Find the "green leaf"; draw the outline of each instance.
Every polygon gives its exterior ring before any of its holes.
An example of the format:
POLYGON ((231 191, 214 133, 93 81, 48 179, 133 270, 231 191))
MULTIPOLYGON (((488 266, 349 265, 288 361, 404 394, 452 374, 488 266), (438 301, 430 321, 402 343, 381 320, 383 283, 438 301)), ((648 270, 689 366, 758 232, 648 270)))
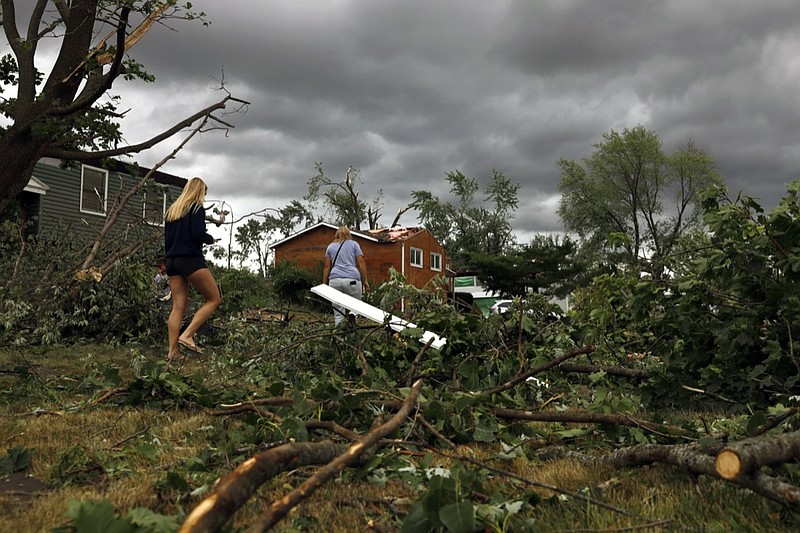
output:
POLYGON ((300 418, 294 417, 286 417, 281 423, 281 427, 284 431, 288 439, 289 438, 293 438, 299 442, 308 442, 308 432, 305 423, 300 418))
POLYGON ((4 475, 25 470, 30 465, 34 452, 32 449, 20 448, 10 448, 5 456, 0 457, 0 475, 4 475))
POLYGON ((429 519, 424 508, 422 499, 420 499, 412 506, 403 522, 401 533, 422 533, 432 531, 436 525, 429 519))
POLYGON ((75 533, 95 533, 101 531, 105 533, 133 533, 137 529, 129 519, 119 517, 108 500, 90 501, 83 501, 71 500, 68 505, 67 515, 72 519, 72 526, 75 533))
POLYGON ((442 507, 439 511, 439 519, 449 532, 456 533, 469 533, 475 530, 474 512, 472 502, 467 500, 442 507))
POLYGON ((756 411, 754 415, 749 418, 747 424, 746 431, 749 436, 755 435, 759 430, 767 421, 766 414, 762 411, 756 411))
POLYGON ((163 515, 146 508, 137 508, 130 511, 127 516, 134 525, 144 529, 149 533, 171 533, 177 531, 180 526, 175 517, 163 515))
POLYGON ((433 476, 430 481, 428 493, 422 499, 425 510, 428 516, 439 524, 438 514, 440 509, 457 501, 456 483, 453 479, 440 476, 433 476))
POLYGON ((482 427, 476 427, 473 433, 473 439, 477 442, 492 442, 495 440, 495 436, 494 432, 489 429, 482 427))

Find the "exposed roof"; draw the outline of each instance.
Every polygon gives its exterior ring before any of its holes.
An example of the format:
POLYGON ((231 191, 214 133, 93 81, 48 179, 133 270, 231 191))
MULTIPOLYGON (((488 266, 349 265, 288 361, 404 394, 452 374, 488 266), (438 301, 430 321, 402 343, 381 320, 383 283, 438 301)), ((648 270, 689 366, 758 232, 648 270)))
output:
POLYGON ((392 228, 386 228, 371 230, 367 230, 365 233, 375 238, 381 242, 395 242, 405 240, 427 229, 423 227, 403 227, 397 226, 392 228))
MULTIPOLYGON (((387 243, 403 241, 420 232, 425 231, 424 227, 396 227, 392 228, 387 228, 371 230, 350 230, 354 238, 360 238, 379 243, 387 243)), ((296 238, 304 234, 321 227, 326 227, 336 231, 339 227, 325 222, 319 222, 287 237, 271 245, 270 248, 274 248, 286 242, 296 238)))

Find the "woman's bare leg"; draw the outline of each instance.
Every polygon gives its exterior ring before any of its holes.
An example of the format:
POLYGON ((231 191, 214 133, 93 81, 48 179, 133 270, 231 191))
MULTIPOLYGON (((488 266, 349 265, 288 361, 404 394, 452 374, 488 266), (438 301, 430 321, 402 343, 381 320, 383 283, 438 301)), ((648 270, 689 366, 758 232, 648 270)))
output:
POLYGON ((221 297, 219 289, 211 271, 207 267, 193 272, 188 278, 188 283, 199 293, 203 296, 205 300, 204 304, 200 307, 194 315, 190 323, 180 336, 180 340, 194 345, 194 336, 197 330, 204 324, 219 305, 221 301, 221 297))
POLYGON ((168 320, 168 327, 169 349, 167 358, 170 360, 180 355, 178 341, 182 321, 185 313, 188 300, 188 283, 182 276, 170 276, 169 279, 170 284, 172 308, 168 320))

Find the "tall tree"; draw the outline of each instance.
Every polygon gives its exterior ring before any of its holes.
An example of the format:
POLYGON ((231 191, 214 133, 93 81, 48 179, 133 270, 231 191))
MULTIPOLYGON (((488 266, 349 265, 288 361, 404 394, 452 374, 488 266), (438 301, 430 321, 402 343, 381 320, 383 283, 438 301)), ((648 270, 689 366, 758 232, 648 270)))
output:
POLYGON ((683 148, 670 155, 664 154, 660 137, 640 125, 619 133, 613 130, 603 135, 603 142, 595 145, 595 153, 581 163, 563 158, 559 163, 561 174, 560 188, 562 197, 558 212, 566 229, 579 235, 589 247, 606 259, 650 271, 657 276, 661 274, 663 263, 681 236, 702 224, 698 203, 698 191, 721 182, 713 160, 689 141, 683 148))
POLYGON ((417 210, 419 219, 444 246, 456 268, 464 268, 468 266, 470 254, 499 255, 513 248, 515 243, 511 223, 518 206, 518 196, 519 184, 512 183, 503 173, 493 169, 491 177, 484 191, 483 201, 478 203, 475 197, 480 188, 477 179, 466 176, 458 170, 446 173, 446 178, 450 185, 450 192, 454 198, 454 202, 441 200, 429 191, 423 190, 412 191, 411 207, 417 210))
POLYGON ((204 14, 194 12, 189 2, 181 6, 177 0, 154 1, 150 0, 25 0, 25 4, 12 0, 0 0, 0 17, 4 34, 13 53, 0 58, 0 93, 15 89, 15 96, 0 96, 0 112, 9 124, 0 128, 0 213, 21 192, 30 180, 36 162, 43 156, 76 161, 86 161, 132 154, 148 149, 201 119, 211 117, 213 112, 224 109, 230 96, 200 111, 146 141, 134 145, 118 146, 122 138, 119 122, 123 115, 117 112, 118 97, 112 96, 105 102, 100 101, 118 78, 154 81, 141 64, 125 56, 155 23, 168 19, 203 19, 204 14), (47 77, 37 69, 36 62, 40 43, 45 39, 59 44, 58 55, 47 77), (18 6, 22 6, 29 16, 22 32, 18 24, 18 6))
POLYGON ((563 237, 542 235, 536 235, 529 244, 516 251, 502 255, 470 254, 469 260, 471 267, 486 288, 503 296, 522 296, 530 292, 540 293, 550 296, 564 297, 577 286, 582 284, 587 273, 587 266, 580 257, 577 243, 568 236, 563 237))
POLYGON ((360 231, 362 224, 367 223, 369 229, 376 229, 383 205, 382 203, 383 191, 379 190, 376 198, 369 204, 359 198, 358 185, 362 182, 359 169, 351 166, 346 172, 344 178, 339 182, 324 174, 321 161, 314 164, 318 173, 308 181, 308 192, 304 199, 312 205, 316 205, 322 195, 325 213, 322 217, 335 224, 346 226, 360 231))
POLYGON ((258 264, 259 272, 263 277, 267 276, 270 254, 270 246, 279 239, 286 237, 293 232, 295 228, 305 223, 309 223, 314 219, 312 214, 300 201, 294 200, 283 208, 276 210, 277 214, 262 214, 263 221, 253 218, 248 219, 246 223, 237 227, 235 238, 240 247, 236 254, 242 262, 249 258, 254 258, 258 264))

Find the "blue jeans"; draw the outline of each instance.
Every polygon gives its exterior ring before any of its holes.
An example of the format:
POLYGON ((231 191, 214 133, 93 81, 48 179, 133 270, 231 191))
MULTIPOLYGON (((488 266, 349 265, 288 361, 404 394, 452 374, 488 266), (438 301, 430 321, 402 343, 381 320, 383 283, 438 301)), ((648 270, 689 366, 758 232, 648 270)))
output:
MULTIPOLYGON (((362 296, 362 283, 359 279, 347 278, 333 278, 329 280, 329 286, 343 293, 358 299, 361 300, 362 296)), ((342 320, 346 318, 348 311, 341 306, 333 305, 335 324, 335 326, 338 326, 342 320)))

